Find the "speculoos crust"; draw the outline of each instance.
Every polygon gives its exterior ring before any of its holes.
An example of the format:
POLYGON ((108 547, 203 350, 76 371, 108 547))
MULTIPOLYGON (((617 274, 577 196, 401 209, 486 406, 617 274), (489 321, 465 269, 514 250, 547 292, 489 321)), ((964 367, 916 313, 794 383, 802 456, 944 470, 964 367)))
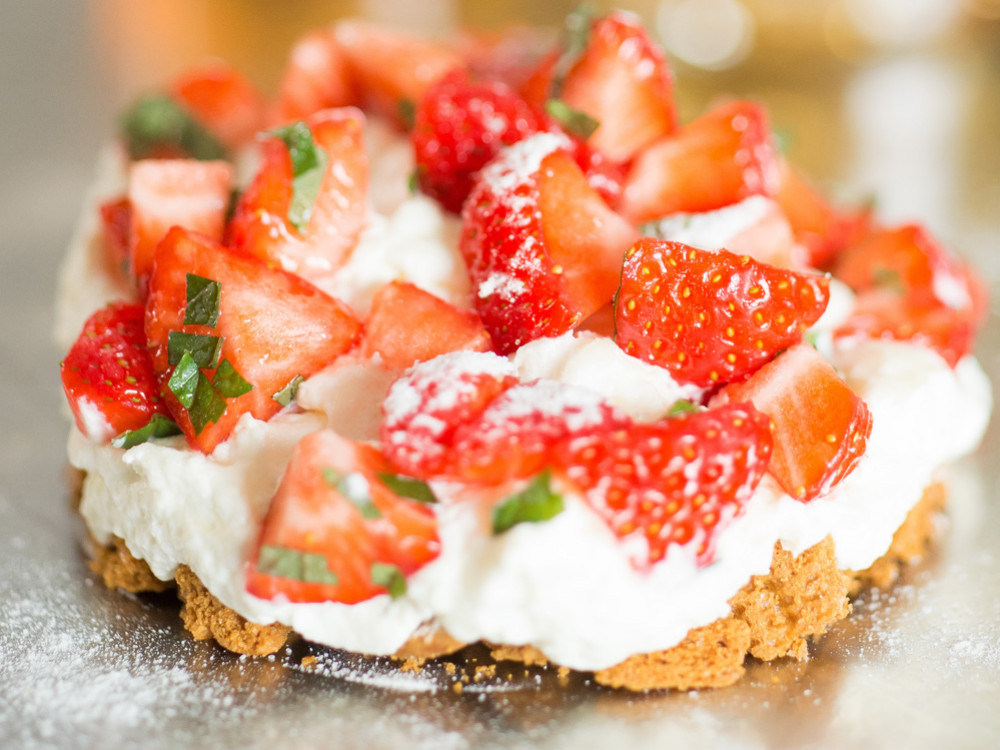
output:
MULTIPOLYGON (((889 550, 865 571, 838 570, 832 541, 828 538, 795 556, 776 544, 769 574, 755 576, 731 600, 731 615, 689 632, 683 641, 670 649, 632 656, 620 664, 594 673, 598 684, 634 691, 725 687, 741 679, 748 654, 764 662, 785 657, 808 659, 808 642, 851 612, 850 598, 866 587, 884 588, 894 583, 902 566, 922 558, 937 532, 937 519, 947 500, 943 485, 932 484, 896 532, 889 550)), ((133 592, 162 591, 176 584, 184 626, 196 640, 214 639, 221 647, 240 654, 267 655, 281 649, 292 631, 281 624, 262 625, 250 622, 217 600, 187 566, 178 566, 174 582, 163 582, 154 576, 144 561, 135 558, 121 540, 114 537, 108 545, 92 544, 91 568, 110 587, 133 592)), ((454 653, 467 646, 439 628, 425 627, 413 635, 393 657, 411 669, 427 661, 454 653)), ((544 654, 532 646, 513 644, 489 644, 492 659, 538 665, 549 663, 544 654)))

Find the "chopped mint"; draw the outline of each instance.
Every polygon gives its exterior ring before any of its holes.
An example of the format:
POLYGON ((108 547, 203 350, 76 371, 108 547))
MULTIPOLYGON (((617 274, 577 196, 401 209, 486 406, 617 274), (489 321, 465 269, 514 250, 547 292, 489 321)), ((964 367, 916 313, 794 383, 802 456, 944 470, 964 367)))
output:
POLYGON ((413 100, 404 98, 399 100, 397 106, 397 110, 400 121, 402 122, 406 129, 411 130, 415 127, 416 105, 413 100))
POLYGON ((410 195, 414 195, 418 193, 420 189, 419 176, 419 169, 415 169, 408 175, 408 191, 410 195))
POLYGON ((398 496, 413 499, 419 502, 429 504, 438 502, 436 497, 427 483, 416 478, 388 473, 378 473, 378 478, 391 490, 398 496))
POLYGON ((184 408, 190 409, 194 400, 200 374, 200 369, 190 353, 184 352, 176 366, 167 384, 170 389, 184 408))
POLYGON ((384 563, 376 562, 371 565, 370 573, 372 583, 376 585, 385 587, 393 600, 405 595, 407 589, 407 585, 405 577, 401 571, 396 565, 384 563))
POLYGON ((805 341, 807 343, 815 349, 818 349, 819 338, 820 336, 820 332, 812 329, 809 329, 804 333, 803 338, 805 341))
POLYGON ((138 429, 125 431, 112 440, 112 445, 117 448, 128 449, 154 438, 162 438, 180 434, 181 430, 171 419, 160 413, 155 413, 146 425, 138 429))
POLYGON ((382 513, 374 503, 370 495, 367 479, 362 474, 355 472, 345 474, 331 467, 324 467, 323 472, 323 478, 325 482, 353 504, 365 519, 376 519, 382 517, 382 513))
POLYGON ((271 132, 284 142, 289 151, 293 168, 293 192, 288 211, 288 219, 298 231, 303 232, 308 225, 315 202, 320 189, 328 160, 327 152, 315 143, 311 132, 306 124, 302 121, 277 129, 271 132))
POLYGON ((215 327, 218 321, 221 286, 217 281, 188 273, 186 279, 186 295, 187 299, 184 322, 185 325, 191 324, 215 327))
POLYGON ((339 582, 338 576, 329 569, 327 560, 323 555, 304 552, 277 545, 261 545, 256 571, 266 574, 305 582, 335 585, 339 582))
POLYGON ((677 401, 672 405, 667 414, 668 417, 674 417, 692 413, 696 413, 700 410, 695 404, 688 400, 682 400, 677 401))
POLYGON ((567 16, 564 23, 562 43, 562 51, 552 70, 552 80, 549 96, 557 99, 561 94, 565 78, 583 55, 588 45, 591 28, 597 12, 593 4, 585 1, 567 16))
POLYGON ((223 337, 188 333, 178 331, 170 331, 168 337, 168 364, 178 366, 184 354, 188 354, 199 367, 211 369, 217 366, 221 353, 223 337))
POLYGON ((550 484, 550 476, 548 471, 544 471, 533 479, 525 489, 505 499, 492 510, 493 534, 498 535, 507 531, 517 524, 528 522, 536 523, 548 520, 562 512, 564 508, 562 496, 552 491, 550 484))
POLYGON ((170 97, 165 95, 152 95, 137 100, 123 115, 120 122, 120 131, 131 159, 136 160, 151 157, 165 152, 178 151, 198 160, 216 160, 226 158, 226 149, 213 135, 170 97))
POLYGON ((206 375, 199 370, 197 385, 195 389, 193 401, 188 411, 196 435, 201 433, 209 423, 216 423, 222 416, 226 409, 226 400, 216 389, 206 375))
POLYGON ((881 266, 877 266, 872 272, 874 282, 877 286, 888 289, 896 293, 901 295, 905 293, 905 288, 902 277, 898 270, 881 266))
POLYGON ((226 398, 235 398, 250 392, 254 386, 245 380, 227 358, 221 362, 212 379, 212 384, 220 395, 226 398))
POLYGON ((297 396, 300 385, 304 382, 305 378, 301 375, 296 375, 280 390, 271 397, 282 406, 288 406, 297 396))
POLYGON ((566 131, 587 141, 600 125, 599 121, 583 111, 572 108, 560 99, 553 98, 547 101, 545 107, 546 111, 561 124, 566 131))

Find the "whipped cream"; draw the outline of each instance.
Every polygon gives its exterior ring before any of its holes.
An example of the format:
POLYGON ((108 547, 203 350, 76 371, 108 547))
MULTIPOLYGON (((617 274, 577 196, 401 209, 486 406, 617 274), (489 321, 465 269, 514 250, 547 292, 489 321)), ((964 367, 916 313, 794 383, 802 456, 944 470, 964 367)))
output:
MULTIPOLYGON (((934 351, 903 343, 872 341, 845 344, 827 340, 823 350, 872 410, 873 429, 859 466, 828 495, 805 505, 791 498, 766 476, 742 513, 718 534, 714 564, 698 568, 693 550, 671 547, 665 559, 647 572, 635 571, 615 534, 569 488, 561 486, 566 510, 547 522, 522 524, 495 537, 489 515, 498 491, 486 489, 476 498, 457 485, 434 481, 442 555, 410 577, 406 594, 395 601, 383 595, 358 604, 266 602, 244 591, 244 568, 294 445, 307 433, 329 426, 353 440, 377 436, 381 404, 395 375, 377 363, 345 357, 301 386, 297 410, 287 409, 265 424, 245 414, 231 438, 209 457, 188 449, 182 438, 154 441, 124 451, 89 440, 72 427, 69 442, 70 463, 86 472, 80 509, 91 531, 100 542, 116 535, 163 580, 171 578, 177 565, 186 563, 220 601, 252 621, 286 623, 308 640, 373 655, 392 653, 421 625, 442 627, 458 639, 534 645, 559 664, 582 670, 604 669, 633 654, 670 648, 690 630, 729 613, 728 600, 754 575, 768 572, 776 540, 795 554, 831 535, 841 568, 865 569, 888 549, 893 534, 942 465, 974 448, 984 431, 991 406, 989 383, 972 356, 952 370, 934 351)), ((388 217, 376 213, 347 267, 332 284, 362 311, 379 283, 404 277, 458 304, 468 305, 468 281, 454 250, 455 224, 430 201, 413 196, 399 198, 388 217), (415 233, 422 255, 416 262, 415 233)), ((676 384, 666 371, 625 355, 613 342, 591 333, 572 333, 524 345, 509 361, 522 380, 543 379, 592 390, 639 421, 662 417, 677 399, 698 397, 697 389, 676 384)), ((106 300, 122 296, 97 260, 99 245, 92 198, 63 270, 56 336, 68 348, 87 315, 106 300)), ((823 324, 823 331, 851 305, 848 292, 823 324)), ((96 195, 112 196, 111 181, 99 176, 96 195)), ((375 160, 372 177, 383 173, 375 160)))

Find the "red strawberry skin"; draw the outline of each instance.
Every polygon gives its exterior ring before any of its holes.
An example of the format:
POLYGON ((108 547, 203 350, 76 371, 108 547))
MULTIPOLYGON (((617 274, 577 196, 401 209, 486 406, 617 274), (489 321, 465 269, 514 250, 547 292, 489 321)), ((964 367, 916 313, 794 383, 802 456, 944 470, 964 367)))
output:
POLYGON ((93 440, 105 442, 126 431, 138 429, 146 425, 155 413, 167 415, 166 407, 159 395, 159 388, 147 348, 144 327, 144 310, 141 305, 119 303, 95 312, 87 321, 80 335, 61 364, 61 375, 64 390, 79 430, 93 440), (103 419, 104 424, 95 424, 95 409, 103 419))
MULTIPOLYGON (((297 376, 307 377, 327 365, 354 345, 360 333, 360 324, 345 306, 296 276, 266 266, 261 260, 234 251, 204 236, 178 227, 171 230, 157 249, 146 312, 145 326, 154 368, 171 411, 192 446, 208 454, 229 436, 242 414, 247 413, 265 421, 283 407, 272 397, 297 376), (229 400, 220 419, 197 432, 190 417, 166 385, 174 369, 169 363, 168 342, 171 331, 224 337, 219 361, 228 360, 254 390, 229 400), (219 282, 221 288, 217 326, 184 324, 188 273, 219 282)), ((203 372, 211 378, 214 369, 203 372)))
POLYGON ((865 403, 810 345, 801 344, 790 348, 758 371, 745 382, 728 386, 722 393, 731 400, 748 401, 771 418, 774 446, 770 471, 789 495, 805 502, 825 494, 853 470, 864 453, 872 424, 870 411, 865 403))
POLYGON ((635 566, 642 570, 663 559, 671 545, 693 548, 701 565, 711 562, 715 532, 740 513, 765 472, 771 454, 771 438, 768 418, 748 404, 729 404, 722 407, 647 424, 634 424, 627 428, 613 428, 571 438, 562 445, 556 464, 567 480, 579 490, 617 536, 628 544, 635 566))
POLYGON ((322 109, 349 106, 355 104, 357 98, 344 54, 338 46, 332 27, 309 32, 297 41, 291 51, 279 85, 277 99, 268 116, 274 126, 303 119, 322 109))
POLYGON ((381 445, 388 459, 402 473, 425 479, 441 477, 450 474, 454 459, 451 449, 454 434, 459 427, 472 421, 499 395, 517 383, 516 372, 508 362, 492 355, 467 352, 456 352, 413 367, 393 384, 383 404, 383 420, 380 430, 381 445))
POLYGON ((282 597, 294 602, 338 601, 350 605, 387 592, 386 587, 372 580, 372 564, 394 565, 403 576, 409 576, 437 557, 440 551, 435 515, 425 504, 395 495, 380 479, 377 474, 393 470, 372 446, 345 440, 327 429, 307 436, 297 446, 264 521, 257 550, 248 567, 247 590, 255 596, 268 599, 282 597), (336 583, 291 578, 259 570, 260 548, 265 545, 317 556, 325 563, 326 572, 336 577, 336 583), (344 478, 369 505, 366 513, 330 479, 331 471, 344 478))
POLYGON ((262 125, 264 110, 263 98, 250 82, 238 71, 224 63, 217 62, 187 71, 175 79, 171 87, 171 94, 191 115, 229 148, 235 149, 250 141, 255 133, 262 125))
POLYGON ((689 123, 674 133, 654 143, 637 155, 626 176, 618 209, 633 223, 638 224, 678 212, 701 212, 720 208, 756 194, 774 196, 780 188, 780 168, 777 154, 772 142, 766 113, 759 105, 748 101, 735 101, 716 109, 689 123))
POLYGON ((821 316, 829 300, 828 280, 823 276, 781 269, 721 250, 716 252, 700 251, 680 243, 644 238, 627 252, 615 308, 616 342, 625 352, 668 369, 677 382, 708 386, 740 380, 771 359, 779 351, 800 341, 804 330, 821 316))
POLYGON ((562 135, 540 133, 503 151, 482 172, 463 210, 460 249, 468 267, 476 308, 493 341, 494 350, 504 355, 533 339, 565 333, 612 300, 624 253, 637 236, 635 230, 611 210, 591 187, 567 150, 571 143, 562 135))

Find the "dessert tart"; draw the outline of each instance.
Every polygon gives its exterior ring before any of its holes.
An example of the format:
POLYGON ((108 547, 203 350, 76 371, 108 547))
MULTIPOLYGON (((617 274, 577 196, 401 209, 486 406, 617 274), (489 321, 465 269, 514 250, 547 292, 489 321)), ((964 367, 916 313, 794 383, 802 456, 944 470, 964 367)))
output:
POLYGON ((885 226, 866 210, 832 206, 776 149, 762 104, 728 100, 687 123, 677 119, 668 62, 636 17, 618 12, 601 17, 572 16, 554 49, 469 37, 437 44, 351 21, 307 34, 292 49, 277 95, 267 100, 237 71, 218 63, 186 73, 124 113, 119 138, 102 153, 95 185, 62 271, 57 319, 63 384, 72 414, 69 461, 84 474, 78 507, 91 536, 92 566, 109 586, 144 592, 176 585, 187 630, 240 654, 273 654, 292 636, 363 654, 390 655, 409 666, 485 641, 495 657, 595 673, 598 683, 635 690, 724 686, 740 678, 745 658, 807 657, 809 640, 849 613, 851 595, 864 585, 890 585, 900 564, 923 555, 944 501, 941 468, 975 448, 989 419, 989 386, 971 351, 987 305, 974 273, 918 225, 885 226))

